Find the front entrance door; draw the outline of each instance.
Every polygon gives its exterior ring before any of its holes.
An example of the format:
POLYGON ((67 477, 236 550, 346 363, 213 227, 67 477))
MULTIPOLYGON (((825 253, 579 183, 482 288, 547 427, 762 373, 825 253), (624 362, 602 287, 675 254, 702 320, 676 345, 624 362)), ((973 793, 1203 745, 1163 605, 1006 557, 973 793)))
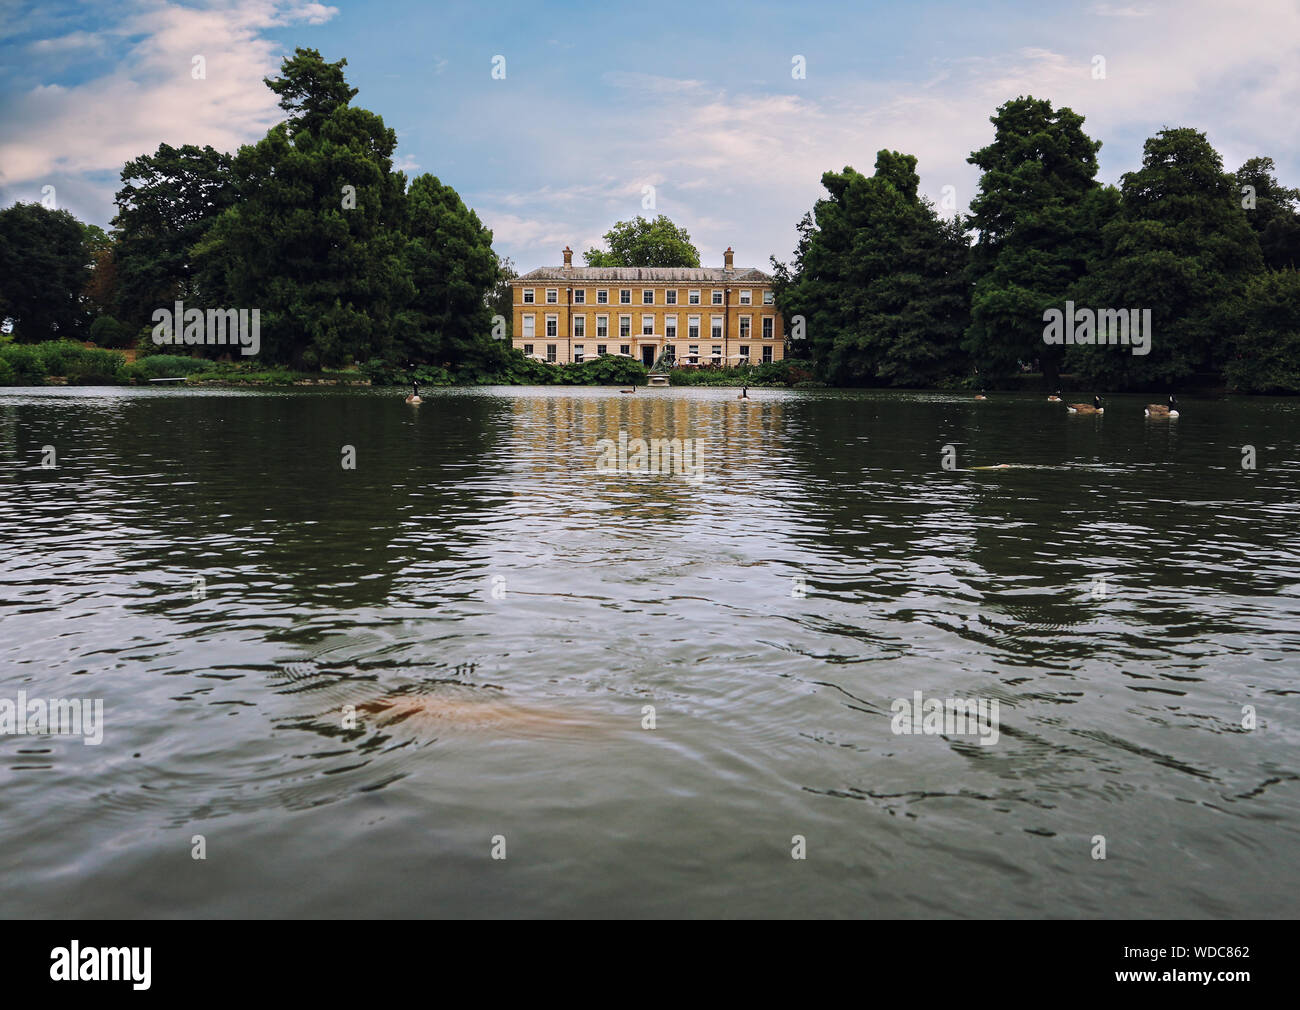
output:
POLYGON ((655 347, 652 345, 642 345, 641 350, 643 363, 648 369, 654 365, 656 356, 655 347))

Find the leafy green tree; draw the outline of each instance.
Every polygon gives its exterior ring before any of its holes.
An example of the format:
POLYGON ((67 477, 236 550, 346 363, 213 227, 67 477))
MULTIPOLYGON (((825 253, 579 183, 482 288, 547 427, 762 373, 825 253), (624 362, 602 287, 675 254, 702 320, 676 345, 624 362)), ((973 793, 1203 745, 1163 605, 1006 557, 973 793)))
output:
POLYGON ((972 307, 965 345, 980 370, 990 377, 1015 372, 1018 362, 1039 360, 1049 381, 1055 383, 1062 355, 1059 349, 1043 343, 1043 312, 1052 307, 1060 308, 1071 286, 1083 275, 1096 243, 1096 226, 1114 206, 1113 197, 1085 199, 1096 190, 1097 153, 1102 144, 1083 133, 1084 118, 1065 107, 1055 111, 1049 102, 1024 95, 1002 105, 991 119, 996 131, 993 143, 973 153, 967 160, 982 170, 978 193, 971 202, 967 226, 979 232, 972 254, 972 307))
POLYGON ((1300 272, 1292 268, 1256 274, 1249 279, 1244 290, 1233 355, 1225 367, 1229 387, 1242 392, 1300 394, 1300 272))
POLYGON ((1069 292, 1076 304, 1096 309, 1151 309, 1151 349, 1147 355, 1135 355, 1124 346, 1078 346, 1067 349, 1070 366, 1102 388, 1175 383, 1195 373, 1220 372, 1229 355, 1229 335, 1240 331, 1241 294, 1251 276, 1264 268, 1258 241, 1241 207, 1234 177, 1224 172, 1221 159, 1202 133, 1189 128, 1164 129, 1145 142, 1142 168, 1122 176, 1120 213, 1102 227, 1102 243, 1087 275, 1069 292))
POLYGON ((235 202, 230 156, 207 146, 184 145, 178 148, 162 143, 153 155, 144 155, 125 164, 121 176, 123 186, 116 194, 118 212, 113 222, 117 241, 113 250, 115 316, 136 329, 148 325, 155 309, 169 306, 177 299, 192 300, 196 294, 193 249, 221 213, 235 202))
POLYGON ((497 281, 489 295, 488 302, 492 314, 502 316, 506 322, 506 335, 507 339, 513 336, 513 303, 514 293, 510 281, 519 276, 510 257, 498 257, 497 281))
POLYGON ((0 212, 0 320, 11 320, 16 341, 32 343, 56 337, 79 337, 90 322, 82 294, 90 278, 91 253, 85 226, 66 210, 50 210, 38 203, 18 203, 0 212))
POLYGON ((594 267, 700 267, 699 253, 686 230, 673 224, 669 218, 661 214, 653 222, 639 216, 633 220, 617 222, 604 236, 610 251, 603 251, 593 248, 584 253, 585 264, 594 267))
POLYGON ((833 383, 908 386, 939 383, 965 367, 960 342, 969 317, 965 281, 968 246, 960 221, 940 219, 929 202, 919 197, 916 157, 883 150, 877 156, 875 175, 868 178, 850 167, 821 176, 828 193, 801 222, 793 270, 774 260, 776 299, 786 317, 804 316, 810 357, 820 378, 833 383))
POLYGON ((1257 157, 1249 160, 1236 172, 1234 178, 1248 220, 1259 239, 1265 264, 1270 268, 1300 267, 1300 214, 1296 211, 1300 200, 1300 190, 1283 187, 1276 178, 1273 158, 1257 157))

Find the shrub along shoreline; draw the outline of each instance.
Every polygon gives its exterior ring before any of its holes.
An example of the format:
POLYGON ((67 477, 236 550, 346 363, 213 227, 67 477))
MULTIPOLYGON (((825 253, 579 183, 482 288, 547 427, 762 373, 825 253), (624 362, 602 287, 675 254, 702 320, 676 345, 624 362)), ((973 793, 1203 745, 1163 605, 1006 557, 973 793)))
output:
MULTIPOLYGON (((512 350, 502 371, 490 373, 453 373, 444 367, 425 365, 399 370, 380 360, 345 369, 305 372, 277 366, 266 367, 250 362, 223 362, 183 355, 153 354, 129 362, 123 352, 85 346, 75 341, 50 341, 34 344, 0 343, 0 386, 85 385, 150 385, 152 380, 182 378, 186 386, 405 386, 414 380, 427 387, 479 385, 646 386, 649 372, 641 362, 618 356, 607 356, 576 364, 540 363, 512 350)), ((789 360, 731 368, 711 367, 672 370, 669 374, 671 386, 819 387, 807 363, 789 360)))

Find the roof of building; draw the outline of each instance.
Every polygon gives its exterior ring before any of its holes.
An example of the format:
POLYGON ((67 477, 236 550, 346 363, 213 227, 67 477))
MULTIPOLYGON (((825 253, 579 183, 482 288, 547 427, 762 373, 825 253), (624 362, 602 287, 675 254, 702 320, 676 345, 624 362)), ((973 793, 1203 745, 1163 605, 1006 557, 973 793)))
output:
POLYGON ((659 282, 672 281, 685 283, 694 282, 771 282, 771 276, 753 267, 737 267, 729 271, 723 268, 576 267, 548 266, 535 269, 515 279, 515 283, 526 281, 556 281, 611 282, 634 281, 659 282))

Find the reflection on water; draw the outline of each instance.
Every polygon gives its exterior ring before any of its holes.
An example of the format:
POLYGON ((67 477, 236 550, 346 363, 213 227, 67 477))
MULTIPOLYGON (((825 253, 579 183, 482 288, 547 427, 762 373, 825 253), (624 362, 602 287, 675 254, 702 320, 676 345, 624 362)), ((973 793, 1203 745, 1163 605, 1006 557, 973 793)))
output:
POLYGON ((1188 401, 1179 421, 1145 421, 1142 398, 1112 397, 1104 417, 1071 417, 1040 398, 756 390, 748 403, 729 390, 500 389, 432 391, 417 409, 381 392, 47 389, 0 391, 0 695, 104 699, 105 739, 97 748, 63 736, 0 736, 0 913, 11 915, 429 915, 1274 916, 1294 914, 1298 806, 1296 653, 1300 635, 1298 404, 1283 400, 1188 401), (891 733, 891 703, 914 694, 998 701, 999 739, 891 733), (620 437, 703 440, 705 477, 597 471, 597 442, 620 437), (205 836, 208 859, 190 859, 193 835, 205 836), (1258 469, 1240 467, 1245 444, 1257 447, 1258 469), (807 838, 807 860, 791 859, 793 836, 807 838), (505 837, 509 857, 492 860, 493 837, 505 837), (41 468, 44 446, 56 447, 57 468, 41 468), (355 447, 356 470, 341 467, 343 446, 355 447), (950 444, 962 470, 941 466, 950 444))

